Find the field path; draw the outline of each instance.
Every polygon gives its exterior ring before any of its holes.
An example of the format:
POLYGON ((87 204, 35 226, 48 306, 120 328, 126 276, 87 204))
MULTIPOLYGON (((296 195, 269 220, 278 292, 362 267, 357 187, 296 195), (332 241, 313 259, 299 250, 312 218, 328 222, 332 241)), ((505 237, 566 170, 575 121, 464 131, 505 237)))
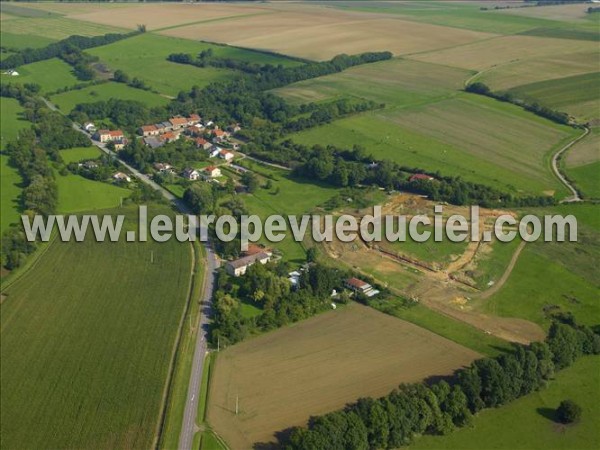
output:
POLYGON ((580 135, 571 141, 554 154, 551 162, 553 171, 557 177, 567 188, 573 195, 562 200, 561 203, 578 202, 582 200, 578 192, 564 175, 560 171, 558 165, 559 158, 569 149, 578 142, 584 138, 589 134, 590 130, 587 126, 584 126, 584 132, 580 135))
MULTIPOLYGON (((198 332, 195 348, 182 426, 179 442, 179 449, 188 450, 192 448, 194 434, 198 431, 196 423, 200 394, 200 383, 202 376, 205 358, 208 350, 206 339, 206 334, 208 330, 209 318, 212 311, 211 307, 214 285, 214 274, 219 265, 219 261, 209 241, 203 242, 206 253, 206 267, 204 285, 202 296, 199 300, 201 305, 199 324, 202 330, 198 332)), ((145 175, 119 158, 118 154, 108 149, 105 144, 92 140, 93 144, 103 152, 116 158, 139 180, 155 190, 160 192, 164 198, 168 200, 183 214, 193 214, 186 204, 180 199, 145 175)), ((51 110, 60 112, 56 106, 42 96, 42 99, 51 110)), ((73 128, 91 138, 90 134, 80 128, 77 124, 73 123, 73 128)), ((201 235, 209 235, 204 228, 201 224, 200 229, 201 235)), ((161 407, 161 415, 165 412, 166 404, 161 407)))
POLYGON ((522 251, 526 245, 526 241, 521 241, 518 246, 513 255, 505 271, 498 281, 489 289, 480 294, 479 297, 481 299, 486 299, 497 293, 503 286, 506 282, 510 276, 522 251))

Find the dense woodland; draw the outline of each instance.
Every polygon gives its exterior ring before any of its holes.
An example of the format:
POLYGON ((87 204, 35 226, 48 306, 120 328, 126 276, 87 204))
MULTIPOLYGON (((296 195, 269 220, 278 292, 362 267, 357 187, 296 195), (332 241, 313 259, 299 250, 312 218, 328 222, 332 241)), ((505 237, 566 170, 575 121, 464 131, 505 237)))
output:
POLYGON ((555 371, 568 367, 581 355, 600 354, 600 336, 587 327, 577 325, 569 316, 553 323, 545 342, 535 342, 527 346, 515 344, 513 352, 505 353, 495 358, 486 358, 474 361, 470 367, 458 370, 448 381, 444 380, 428 385, 422 383, 403 385, 386 396, 378 399, 363 398, 341 410, 324 415, 310 418, 307 428, 296 427, 289 432, 280 434, 280 445, 287 450, 350 450, 391 449, 409 445, 417 436, 425 434, 442 435, 469 424, 473 415, 485 408, 498 407, 530 393, 544 388, 554 375, 555 371))

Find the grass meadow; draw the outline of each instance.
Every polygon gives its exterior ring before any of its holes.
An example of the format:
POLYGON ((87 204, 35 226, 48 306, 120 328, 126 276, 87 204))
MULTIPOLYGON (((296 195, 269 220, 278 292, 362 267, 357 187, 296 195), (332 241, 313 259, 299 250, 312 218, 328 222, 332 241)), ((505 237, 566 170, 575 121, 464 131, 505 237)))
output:
POLYGON ((234 73, 228 70, 212 68, 198 68, 193 66, 179 64, 167 61, 167 56, 172 53, 187 53, 196 54, 203 50, 215 47, 208 44, 181 39, 165 37, 149 33, 140 35, 111 44, 90 49, 89 53, 97 56, 113 70, 121 69, 131 77, 137 77, 143 80, 154 89, 164 94, 175 96, 182 90, 190 90, 192 86, 197 85, 202 87, 214 81, 223 81, 234 73))
POLYGON ((570 177, 575 180, 577 186, 582 192, 585 198, 600 199, 600 180, 598 175, 600 172, 600 160, 592 163, 587 164, 572 168, 566 169, 570 177))
POLYGON ((65 164, 73 163, 77 163, 82 161, 94 159, 98 158, 102 155, 100 151, 97 147, 94 146, 90 147, 80 147, 62 150, 61 149, 60 154, 65 164))
POLYGON ((42 92, 53 92, 60 88, 72 86, 80 82, 74 75, 71 66, 56 57, 52 59, 38 62, 21 66, 18 68, 19 76, 15 78, 10 76, 2 75, 2 82, 18 82, 19 84, 30 83, 40 84, 42 92))
POLYGON ((63 176, 56 173, 56 180, 58 188, 58 201, 57 212, 65 214, 118 207, 123 199, 125 199, 131 194, 130 190, 110 184, 86 179, 78 175, 70 174, 63 176))
POLYGON ((410 445, 411 450, 480 449, 501 449, 530 450, 534 449, 557 450, 575 449, 582 450, 596 449, 600 444, 600 432, 596 424, 600 411, 600 404, 597 400, 600 395, 600 385, 599 356, 587 356, 576 361, 574 365, 557 373, 555 379, 550 382, 548 387, 537 392, 530 394, 502 407, 483 411, 475 417, 471 426, 457 430, 446 436, 423 436, 410 445), (564 399, 572 399, 583 408, 581 422, 569 426, 559 425, 555 420, 554 411, 564 399))
MULTIPOLYGON (((144 243, 96 243, 92 238, 80 243, 55 241, 32 268, 3 292, 1 311, 2 362, 1 371, 2 403, 1 418, 3 446, 22 449, 49 448, 148 448, 152 446, 175 337, 187 297, 190 269, 190 250, 175 240, 160 244, 152 241, 144 243)), ((133 210, 122 209, 111 213, 131 213, 126 229, 134 228, 135 218, 133 210)))
POLYGON ((21 187, 22 179, 18 171, 8 164, 9 157, 5 155, 0 155, 0 180, 1 184, 0 205, 0 232, 3 232, 9 225, 18 221, 20 208, 19 203, 19 197, 21 193, 21 187))
POLYGON ((91 103, 114 98, 139 101, 151 107, 165 105, 170 100, 157 94, 147 91, 130 87, 122 83, 108 82, 76 90, 74 90, 52 96, 51 99, 60 109, 64 113, 68 114, 77 104, 84 103, 91 103))
POLYGON ((6 143, 16 138, 20 130, 29 126, 29 122, 22 117, 23 109, 15 99, 2 97, 0 100, 0 110, 1 114, 0 119, 0 130, 1 134, 0 145, 0 150, 4 149, 6 143))

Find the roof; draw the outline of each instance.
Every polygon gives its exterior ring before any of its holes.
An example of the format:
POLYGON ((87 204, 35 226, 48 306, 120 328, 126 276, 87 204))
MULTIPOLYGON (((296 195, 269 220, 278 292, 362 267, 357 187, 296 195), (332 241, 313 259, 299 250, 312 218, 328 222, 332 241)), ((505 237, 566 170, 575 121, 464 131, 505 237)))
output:
POLYGON ((223 131, 219 129, 215 129, 214 131, 213 129, 213 134, 218 137, 224 136, 226 133, 223 131))
POLYGON ((129 176, 121 172, 118 172, 113 175, 113 178, 124 179, 129 179, 129 176))
POLYGON ((360 289, 371 285, 359 279, 353 277, 346 280, 346 284, 354 288, 360 289))
POLYGON ((234 154, 233 153, 226 150, 223 150, 223 149, 219 151, 220 155, 225 156, 230 155, 234 156, 234 154))
POLYGON ((189 120, 198 121, 202 118, 197 114, 192 114, 189 116, 189 120))
POLYGON ((140 127, 142 131, 147 132, 153 131, 157 131, 159 129, 154 125, 145 125, 140 127))
POLYGON ((208 141, 203 138, 196 138, 195 141, 197 145, 204 145, 209 143, 208 141))
POLYGON ((207 168, 202 169, 207 172, 211 172, 217 169, 219 169, 215 166, 211 166, 213 165, 209 166, 205 167, 207 168))
POLYGON ((271 255, 269 253, 262 251, 264 252, 257 253, 243 257, 233 261, 229 261, 227 264, 235 269, 246 266, 255 262, 258 260, 269 259, 271 255))
POLYGON ((409 179, 409 181, 420 180, 433 180, 434 178, 432 176, 424 174, 413 174, 409 179))
POLYGON ((198 173, 199 172, 195 169, 191 168, 187 168, 183 170, 183 172, 184 176, 188 176, 194 173, 198 173))
POLYGON ((186 118, 178 117, 173 117, 175 118, 172 118, 168 121, 173 125, 187 125, 188 121, 186 118))
POLYGON ((154 149, 160 147, 165 144, 159 138, 155 137, 145 137, 144 139, 144 143, 154 149))
POLYGON ((123 132, 120 130, 111 130, 106 134, 108 134, 112 137, 123 137, 123 132))

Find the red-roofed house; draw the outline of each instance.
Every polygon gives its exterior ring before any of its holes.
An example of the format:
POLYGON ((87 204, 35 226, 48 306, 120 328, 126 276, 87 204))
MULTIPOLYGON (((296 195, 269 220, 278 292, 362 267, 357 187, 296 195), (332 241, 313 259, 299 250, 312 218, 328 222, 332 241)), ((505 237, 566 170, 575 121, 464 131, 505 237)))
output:
POLYGON ((219 153, 219 157, 223 159, 228 162, 229 162, 234 158, 234 154, 233 153, 226 150, 221 150, 219 153))
POLYGON ((187 126, 188 124, 188 120, 187 118, 179 117, 175 117, 168 120, 171 125, 173 130, 181 129, 182 128, 187 126))
POLYGON ((194 125, 200 122, 201 118, 198 114, 192 114, 188 117, 187 122, 188 120, 188 125, 194 125))
POLYGON ((138 134, 144 137, 153 136, 159 135, 160 133, 158 128, 154 125, 146 125, 142 126, 137 130, 138 134))
POLYGON ((214 166, 209 166, 203 169, 202 168, 201 176, 202 174, 203 178, 208 179, 216 178, 222 176, 221 171, 218 167, 214 166))
POLYGON ((213 137, 213 141, 217 142, 221 142, 226 139, 229 135, 230 134, 220 129, 215 129, 212 131, 213 137))
POLYGON ((197 147, 206 150, 210 149, 212 146, 212 144, 206 140, 202 138, 198 138, 194 140, 197 147))
POLYGON ((114 141, 121 141, 125 139, 124 133, 120 130, 107 130, 98 130, 94 136, 96 140, 100 141, 102 143, 114 141))

